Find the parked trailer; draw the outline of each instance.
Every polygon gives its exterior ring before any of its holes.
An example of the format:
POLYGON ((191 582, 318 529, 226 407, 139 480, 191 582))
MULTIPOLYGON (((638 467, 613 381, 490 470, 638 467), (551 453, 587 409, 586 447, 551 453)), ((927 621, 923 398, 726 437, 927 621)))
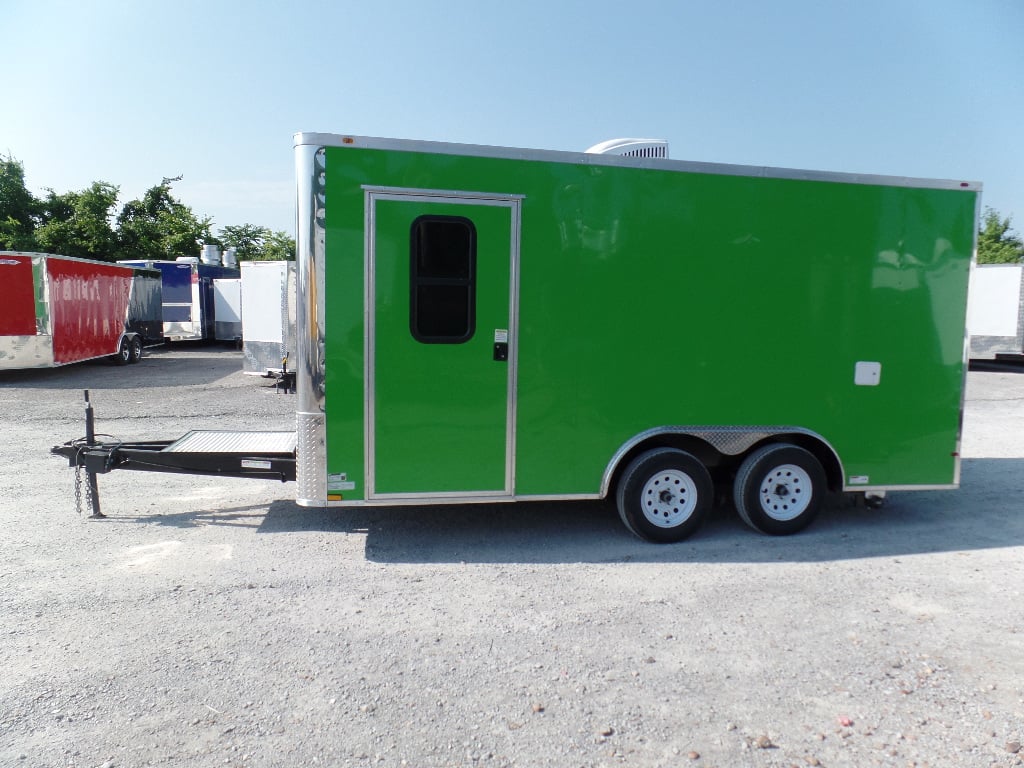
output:
POLYGON ((211 340, 216 338, 216 318, 213 281, 219 279, 240 278, 240 273, 237 268, 203 261, 196 257, 180 257, 175 260, 130 260, 118 262, 121 264, 158 270, 162 278, 163 302, 163 336, 172 341, 195 340, 211 340))
POLYGON ((242 322, 243 334, 243 368, 245 372, 264 375, 286 372, 289 365, 284 361, 292 361, 293 368, 296 357, 295 343, 296 331, 296 270, 294 261, 247 261, 241 263, 242 322))
POLYGON ((967 323, 970 339, 970 356, 972 360, 994 360, 1024 362, 1024 265, 1017 264, 988 264, 975 266, 971 276, 967 316, 967 323))
POLYGON ((0 370, 54 367, 109 356, 122 363, 137 363, 145 346, 162 341, 160 276, 155 271, 51 254, 0 250, 0 370))
MULTIPOLYGON (((614 498, 625 526, 646 540, 677 541, 692 533, 709 513, 717 485, 731 497, 742 519, 765 534, 792 534, 812 522, 827 490, 877 494, 904 489, 953 489, 960 483, 960 428, 966 369, 965 312, 981 185, 974 182, 895 178, 672 161, 647 151, 621 155, 537 151, 302 133, 295 140, 298 193, 298 409, 294 451, 258 453, 238 433, 232 453, 205 464, 200 451, 189 456, 195 470, 244 475, 255 469, 288 480, 294 465, 299 505, 346 506, 614 498)), ((115 468, 139 469, 173 455, 164 449, 129 457, 122 446, 66 444, 53 449, 92 474, 115 468)))
POLYGON ((241 341, 243 332, 241 311, 242 289, 240 278, 223 278, 213 280, 214 318, 214 339, 221 341, 241 341))

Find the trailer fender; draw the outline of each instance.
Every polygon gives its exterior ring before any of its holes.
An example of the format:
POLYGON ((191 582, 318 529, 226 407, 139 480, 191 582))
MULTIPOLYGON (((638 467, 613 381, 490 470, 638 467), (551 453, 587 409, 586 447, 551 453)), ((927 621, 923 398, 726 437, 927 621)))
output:
POLYGON ((775 442, 787 442, 807 450, 817 458, 825 472, 828 489, 835 491, 842 490, 844 473, 840 456, 827 439, 812 430, 793 426, 663 426, 650 429, 636 435, 622 445, 609 461, 602 477, 600 496, 605 499, 613 492, 624 468, 639 454, 657 447, 669 447, 685 451, 695 457, 713 472, 717 467, 738 465, 744 456, 764 445, 775 442))

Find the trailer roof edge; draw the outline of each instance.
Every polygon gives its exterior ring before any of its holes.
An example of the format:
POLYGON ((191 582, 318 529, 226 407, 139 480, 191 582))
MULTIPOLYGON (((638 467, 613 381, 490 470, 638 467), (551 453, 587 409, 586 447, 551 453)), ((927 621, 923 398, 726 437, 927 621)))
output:
POLYGON ((496 146, 311 132, 299 132, 294 135, 294 147, 313 146, 372 149, 505 159, 555 162, 585 165, 629 167, 679 172, 872 185, 940 189, 980 192, 984 185, 979 181, 910 177, 892 175, 823 171, 656 158, 644 158, 555 150, 531 149, 496 146))

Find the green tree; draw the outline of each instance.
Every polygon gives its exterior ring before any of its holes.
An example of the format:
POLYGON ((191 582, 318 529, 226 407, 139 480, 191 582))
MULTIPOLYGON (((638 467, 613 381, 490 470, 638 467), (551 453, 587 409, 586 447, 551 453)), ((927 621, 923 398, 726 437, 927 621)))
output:
POLYGON ((133 259, 172 260, 181 256, 198 256, 202 244, 218 243, 211 233, 211 217, 198 218, 189 206, 183 204, 170 193, 173 182, 180 181, 180 177, 164 178, 161 183, 152 187, 139 199, 126 203, 117 219, 118 233, 118 259, 133 259))
POLYGON ((282 231, 277 231, 269 234, 265 240, 263 258, 267 260, 294 260, 296 253, 296 242, 290 235, 282 231))
POLYGON ((26 187, 23 164, 9 155, 0 155, 0 250, 37 250, 34 234, 39 214, 39 202, 26 187))
POLYGON ((1011 228, 1011 217, 1002 218, 997 211, 987 206, 978 236, 978 263, 1015 263, 1024 260, 1024 243, 1021 239, 1011 228))
POLYGON ((224 226, 218 233, 219 238, 225 247, 232 247, 236 249, 236 256, 239 261, 257 260, 262 258, 265 238, 270 233, 266 228, 250 224, 224 226))
POLYGON ((117 239, 110 222, 117 199, 119 188, 109 183, 97 181, 83 191, 58 194, 51 189, 40 205, 41 222, 35 230, 35 239, 40 249, 47 252, 105 261, 113 261, 116 255, 117 239))
POLYGON ((295 242, 286 232, 273 232, 265 227, 249 224, 237 226, 225 226, 218 233, 220 241, 227 247, 235 247, 238 261, 257 260, 294 260, 295 242))

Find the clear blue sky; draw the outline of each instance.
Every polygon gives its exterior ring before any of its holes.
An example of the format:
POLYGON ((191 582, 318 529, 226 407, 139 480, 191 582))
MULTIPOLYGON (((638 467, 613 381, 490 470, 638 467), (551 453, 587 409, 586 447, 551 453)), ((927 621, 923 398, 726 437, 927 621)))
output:
POLYGON ((79 190, 100 179, 120 186, 122 204, 168 176, 184 175, 174 192, 198 214, 213 217, 215 227, 246 222, 294 232, 292 134, 300 130, 578 151, 607 138, 633 136, 667 138, 674 159, 983 181, 983 202, 1013 217, 1016 231, 1024 233, 1024 2, 1017 0, 668 0, 662 2, 425 0, 296 3, 225 0, 125 1, 0 0, 4 47, 0 78, 0 151, 23 162, 30 189, 79 190))

